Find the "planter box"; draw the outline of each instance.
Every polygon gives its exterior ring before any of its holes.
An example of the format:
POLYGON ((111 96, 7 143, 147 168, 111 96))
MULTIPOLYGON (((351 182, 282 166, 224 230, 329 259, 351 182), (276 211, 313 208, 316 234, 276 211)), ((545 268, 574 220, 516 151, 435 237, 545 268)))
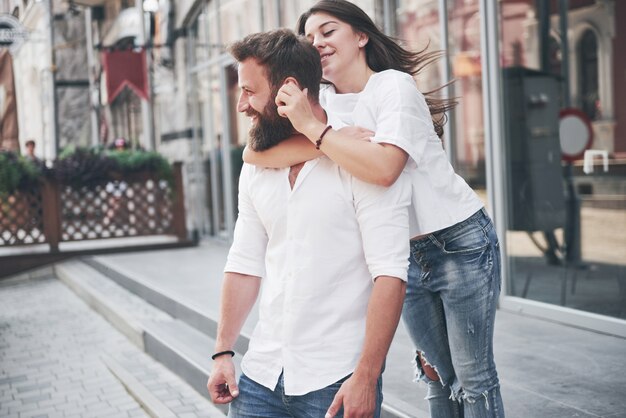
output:
POLYGON ((119 173, 112 173, 111 180, 92 186, 75 187, 52 180, 47 180, 38 188, 25 192, 18 192, 0 200, 0 247, 48 243, 52 252, 59 252, 59 243, 76 241, 160 235, 174 235, 181 241, 187 241, 183 187, 180 162, 174 165, 174 189, 165 181, 148 172, 123 175, 119 173))

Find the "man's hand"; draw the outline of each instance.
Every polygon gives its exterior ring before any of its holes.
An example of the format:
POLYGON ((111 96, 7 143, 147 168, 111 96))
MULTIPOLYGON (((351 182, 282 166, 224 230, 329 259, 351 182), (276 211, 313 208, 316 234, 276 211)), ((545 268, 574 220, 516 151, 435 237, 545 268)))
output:
POLYGON ((344 409, 343 418, 372 418, 375 411, 377 394, 377 380, 365 379, 360 378, 354 374, 344 382, 337 393, 324 418, 332 418, 338 413, 342 405, 344 409))
POLYGON ((212 402, 216 404, 224 404, 229 403, 237 397, 239 393, 235 375, 235 369, 232 359, 228 356, 221 356, 216 359, 209 379, 207 383, 207 388, 212 402))

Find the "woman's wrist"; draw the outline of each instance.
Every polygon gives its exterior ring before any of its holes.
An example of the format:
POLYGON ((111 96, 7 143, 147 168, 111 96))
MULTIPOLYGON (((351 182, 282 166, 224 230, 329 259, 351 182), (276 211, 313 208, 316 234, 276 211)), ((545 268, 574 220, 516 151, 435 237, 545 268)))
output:
POLYGON ((327 125, 317 120, 309 124, 302 133, 314 144, 315 144, 326 127, 327 125))

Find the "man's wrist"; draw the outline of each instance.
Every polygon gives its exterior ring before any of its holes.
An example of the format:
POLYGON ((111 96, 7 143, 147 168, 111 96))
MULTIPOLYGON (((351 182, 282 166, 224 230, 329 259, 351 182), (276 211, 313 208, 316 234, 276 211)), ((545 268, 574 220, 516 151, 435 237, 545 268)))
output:
POLYGON ((356 380, 366 381, 371 383, 377 381, 380 376, 382 371, 382 367, 377 368, 368 366, 358 365, 353 374, 353 375, 356 380))
POLYGON ((219 358, 226 357, 230 358, 234 357, 235 353, 233 350, 222 350, 214 353, 211 357, 212 360, 215 360, 219 358))

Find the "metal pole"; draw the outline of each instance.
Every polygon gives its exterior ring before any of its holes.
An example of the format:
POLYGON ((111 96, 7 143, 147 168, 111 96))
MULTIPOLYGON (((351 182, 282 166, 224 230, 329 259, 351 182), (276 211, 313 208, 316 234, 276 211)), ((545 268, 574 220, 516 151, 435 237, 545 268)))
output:
POLYGON ((569 54, 568 31, 568 22, 569 0, 559 0, 560 29, 561 37, 561 75, 563 79, 563 107, 570 107, 571 103, 570 91, 569 84, 570 80, 569 63, 569 54))
MULTIPOLYGON (((581 206, 580 199, 574 187, 572 163, 568 161, 565 168, 565 178, 567 190, 567 212, 566 227, 564 233, 565 237, 566 263, 572 265, 579 265, 582 259, 581 240, 581 216, 580 212, 581 206)), ((559 0, 559 11, 561 42, 561 70, 563 94, 563 107, 570 107, 571 103, 569 84, 570 80, 569 67, 568 19, 569 5, 569 0, 559 0)))
MULTIPOLYGON (((501 251, 505 254, 508 222, 507 211, 506 178, 501 174, 506 172, 503 143, 501 86, 501 77, 499 41, 500 33, 498 29, 498 3, 491 0, 480 0, 481 33, 481 56, 483 88, 483 121, 485 134, 486 176, 488 199, 489 204, 501 245, 501 251)), ((512 273, 507 257, 502 256, 503 290, 501 294, 501 300, 507 293, 508 286, 512 273)))
POLYGON ((383 25, 384 33, 387 35, 391 35, 392 28, 391 19, 391 10, 390 3, 389 5, 390 0, 383 0, 383 25))
POLYGON ((58 116, 58 101, 56 85, 56 74, 57 70, 56 65, 54 23, 53 0, 48 0, 48 7, 49 29, 50 64, 51 84, 51 107, 52 119, 51 123, 52 125, 52 141, 54 145, 52 159, 58 155, 60 151, 59 135, 58 116))
POLYGON ((223 111, 223 136, 221 140, 222 166, 222 174, 224 189, 224 212, 225 226, 227 237, 231 240, 234 230, 235 219, 234 210, 234 202, 233 177, 231 161, 231 140, 232 132, 230 124, 230 117, 232 110, 228 98, 228 83, 226 75, 228 63, 221 66, 219 74, 220 80, 220 84, 223 89, 221 92, 221 103, 223 111))
MULTIPOLYGON (((439 15, 440 27, 441 45, 440 50, 446 51, 440 64, 443 77, 442 82, 447 84, 452 78, 449 48, 449 40, 448 17, 447 0, 439 0, 439 15)), ((456 157, 456 151, 453 147, 452 142, 454 138, 455 116, 454 110, 448 111, 448 126, 444 131, 443 142, 447 157, 450 162, 454 164, 456 157)), ((443 90, 443 97, 448 100, 452 95, 454 87, 448 84, 443 90)))
POLYGON ((141 100, 142 116, 143 146, 149 150, 156 150, 153 128, 153 119, 151 101, 153 100, 152 93, 152 84, 150 66, 151 66, 148 48, 146 48, 145 19, 143 5, 143 0, 136 0, 136 7, 140 22, 139 23, 139 36, 134 45, 141 47, 145 51, 146 69, 146 75, 148 87, 148 100, 141 100))
POLYGON ((282 25, 281 5, 281 0, 275 0, 274 3, 275 4, 274 11, 275 11, 276 27, 281 27, 282 25))
POLYGON ((549 48, 550 40, 550 12, 551 14, 550 0, 537 0, 537 9, 539 16, 539 37, 540 59, 540 65, 543 72, 550 72, 550 52, 549 48))
POLYGON ((259 23, 259 27, 261 32, 265 31, 264 30, 264 1, 262 0, 257 0, 258 2, 259 23))
MULTIPOLYGON (((188 183, 192 186, 193 214, 193 237, 196 241, 205 231, 205 225, 206 219, 204 205, 206 200, 205 193, 205 179, 202 162, 202 146, 199 135, 200 124, 199 107, 199 98, 196 77, 197 73, 188 70, 187 75, 187 83, 188 89, 187 93, 191 100, 192 106, 192 129, 191 148, 192 154, 191 171, 193 175, 188 183)), ((191 32, 187 40, 188 69, 194 68, 196 59, 195 54, 195 43, 199 32, 191 32)), ((198 40, 202 43, 204 40, 198 40)))
POLYGON ((90 116, 91 124, 91 145, 95 147, 99 142, 99 133, 97 105, 95 98, 97 98, 97 92, 95 84, 94 69, 95 65, 94 48, 93 38, 92 11, 91 7, 85 7, 85 21, 86 41, 88 68, 89 90, 90 116))

